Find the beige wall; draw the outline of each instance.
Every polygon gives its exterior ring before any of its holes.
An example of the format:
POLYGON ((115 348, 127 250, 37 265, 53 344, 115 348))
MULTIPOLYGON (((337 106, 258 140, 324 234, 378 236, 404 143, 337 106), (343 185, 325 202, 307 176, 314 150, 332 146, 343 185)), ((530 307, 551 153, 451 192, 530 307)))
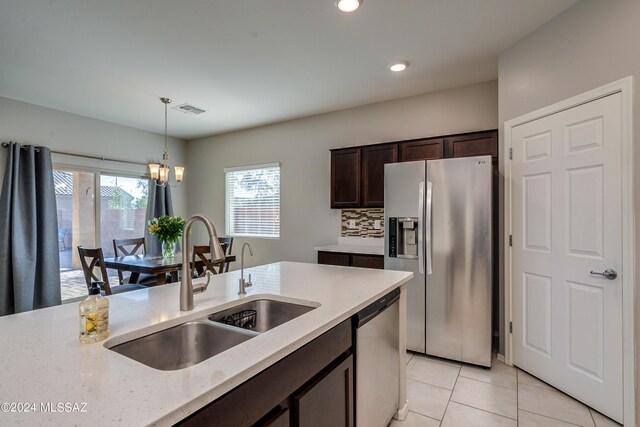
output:
POLYGON ((330 148, 350 146, 496 128, 498 123, 497 108, 497 81, 483 83, 392 101, 374 104, 196 140, 188 142, 188 164, 190 171, 188 212, 199 211, 211 216, 218 228, 220 234, 224 233, 225 215, 225 194, 223 169, 227 167, 274 162, 281 162, 281 236, 279 240, 255 239, 238 239, 234 245, 238 254, 242 241, 249 241, 254 249, 254 257, 248 260, 248 266, 283 260, 315 262, 314 246, 336 243, 340 232, 340 211, 330 209, 330 148))
MULTIPOLYGON (((640 1, 620 0, 613 1, 583 0, 568 10, 506 50, 499 56, 499 104, 501 131, 505 121, 531 111, 576 95, 630 75, 638 76, 640 72, 640 1)), ((634 126, 635 130, 634 145, 637 154, 640 149, 640 134, 639 129, 640 107, 637 94, 634 98, 634 126)), ((639 192, 638 175, 636 171, 636 196, 635 205, 638 210, 639 192)), ((640 231, 640 215, 636 215, 636 242, 640 231)), ((636 315, 636 332, 640 335, 640 316, 636 315)), ((636 272, 640 267, 640 257, 636 256, 636 272)), ((639 295, 636 289, 636 308, 639 295)))
MULTIPOLYGON (((21 143, 46 146, 52 150, 72 152, 143 162, 161 159, 164 145, 164 136, 162 135, 123 126, 18 101, 0 97, 0 141, 13 141, 21 143)), ((71 166, 90 167, 143 176, 148 174, 147 167, 120 163, 99 161, 67 156, 52 155, 54 164, 71 166)), ((169 152, 172 165, 186 164, 186 141, 169 138, 169 152)), ((186 185, 172 189, 173 201, 176 214, 186 215, 186 185)), ((6 160, 6 149, 0 149, 0 185, 3 179, 6 160)), ((188 169, 184 177, 188 179, 188 169)))

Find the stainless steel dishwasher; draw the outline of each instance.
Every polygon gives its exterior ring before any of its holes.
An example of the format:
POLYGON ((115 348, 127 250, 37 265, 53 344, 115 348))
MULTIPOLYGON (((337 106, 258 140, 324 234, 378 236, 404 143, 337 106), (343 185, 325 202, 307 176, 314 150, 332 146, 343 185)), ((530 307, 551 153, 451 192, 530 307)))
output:
POLYGON ((355 329, 356 351, 356 361, 355 368, 356 382, 355 389, 356 399, 355 404, 356 426, 365 427, 387 426, 398 408, 398 389, 400 364, 399 345, 399 301, 400 289, 396 289, 356 314, 353 318, 355 329))

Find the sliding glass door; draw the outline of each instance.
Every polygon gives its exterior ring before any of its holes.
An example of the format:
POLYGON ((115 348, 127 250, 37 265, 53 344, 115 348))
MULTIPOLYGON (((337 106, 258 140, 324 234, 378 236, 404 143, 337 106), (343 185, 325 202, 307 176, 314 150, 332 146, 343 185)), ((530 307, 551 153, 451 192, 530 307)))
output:
MULTIPOLYGON (((77 247, 82 246, 90 248, 102 247, 105 258, 114 256, 113 239, 139 238, 144 236, 145 220, 148 192, 148 179, 98 171, 80 171, 69 168, 54 170, 54 182, 57 207, 58 236, 62 295, 63 301, 87 295, 87 288, 78 253, 77 247), (96 197, 95 188, 99 188, 99 197, 96 197)), ((109 282, 112 287, 118 285, 117 271, 109 271, 109 282)))
POLYGON ((60 266, 62 301, 83 296, 87 294, 85 281, 77 249, 78 246, 95 247, 96 226, 95 217, 95 173, 69 170, 54 170, 53 174, 57 209, 58 239, 60 266))
POLYGON ((100 208, 100 241, 105 257, 114 256, 113 239, 120 239, 139 238, 144 236, 146 211, 148 194, 148 179, 102 174, 100 178, 100 189, 101 193, 100 208))

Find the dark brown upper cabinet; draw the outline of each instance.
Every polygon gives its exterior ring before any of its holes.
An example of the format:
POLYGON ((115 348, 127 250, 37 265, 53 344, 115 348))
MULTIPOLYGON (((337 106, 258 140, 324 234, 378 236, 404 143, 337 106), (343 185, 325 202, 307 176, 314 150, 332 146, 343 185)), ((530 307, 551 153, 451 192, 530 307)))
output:
POLYGON ((361 206, 361 148, 349 148, 347 149, 337 149, 331 151, 331 208, 353 208, 361 206))
POLYGON ((399 161, 401 162, 425 160, 442 159, 444 155, 444 145, 443 138, 432 138, 430 139, 425 139, 410 141, 399 143, 399 161))
POLYGON ((398 161, 398 148, 397 144, 386 144, 363 147, 363 169, 362 173, 363 187, 363 207, 384 207, 384 165, 388 163, 394 163, 398 161))
POLYGON ((444 158, 477 156, 484 155, 490 155, 494 158, 498 158, 498 136, 497 131, 489 131, 485 132, 478 132, 444 138, 444 158))

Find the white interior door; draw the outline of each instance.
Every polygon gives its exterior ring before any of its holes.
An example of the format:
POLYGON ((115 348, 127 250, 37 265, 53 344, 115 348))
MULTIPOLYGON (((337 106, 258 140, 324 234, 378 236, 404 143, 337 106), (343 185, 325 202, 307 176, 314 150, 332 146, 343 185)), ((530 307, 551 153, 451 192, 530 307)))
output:
POLYGON ((513 128, 511 133, 513 153, 512 165, 512 279, 513 360, 516 365, 619 422, 623 420, 622 295, 622 215, 621 94, 617 93, 513 128), (618 272, 617 278, 594 275, 608 269, 618 272))

